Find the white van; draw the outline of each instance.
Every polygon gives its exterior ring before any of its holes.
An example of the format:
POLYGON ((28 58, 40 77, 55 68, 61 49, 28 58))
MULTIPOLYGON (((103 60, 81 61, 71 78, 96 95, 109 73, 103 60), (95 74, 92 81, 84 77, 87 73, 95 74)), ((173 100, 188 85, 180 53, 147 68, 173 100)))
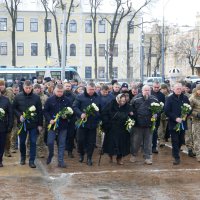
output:
POLYGON ((144 85, 148 85, 152 86, 154 82, 157 82, 162 83, 162 77, 147 77, 144 81, 143 85, 144 83, 144 85))

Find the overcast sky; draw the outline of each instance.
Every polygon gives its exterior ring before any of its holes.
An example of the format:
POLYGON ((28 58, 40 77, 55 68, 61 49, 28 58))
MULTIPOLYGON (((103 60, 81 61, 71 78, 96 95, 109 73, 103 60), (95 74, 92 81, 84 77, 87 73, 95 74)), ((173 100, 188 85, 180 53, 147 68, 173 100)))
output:
MULTIPOLYGON (((164 12, 165 20, 170 23, 177 23, 182 25, 186 25, 194 26, 195 24, 195 18, 198 11, 200 14, 200 0, 166 0, 164 1, 165 7, 164 12)), ((155 8, 152 8, 152 15, 159 19, 162 19, 163 11, 163 0, 161 0, 155 4, 155 8)))

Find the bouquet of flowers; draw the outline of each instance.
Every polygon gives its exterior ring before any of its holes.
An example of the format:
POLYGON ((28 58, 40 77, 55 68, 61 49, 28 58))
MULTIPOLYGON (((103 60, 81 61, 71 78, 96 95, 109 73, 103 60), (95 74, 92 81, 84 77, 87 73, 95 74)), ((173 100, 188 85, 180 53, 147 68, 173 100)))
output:
POLYGON ((22 123, 21 121, 19 132, 18 130, 18 135, 20 134, 22 130, 26 131, 26 123, 30 123, 29 119, 30 121, 30 119, 34 119, 34 118, 36 115, 36 108, 34 105, 30 107, 24 112, 23 111, 23 115, 22 115, 24 119, 22 123))
POLYGON ((94 116, 94 113, 99 111, 99 109, 95 103, 90 104, 92 105, 87 106, 87 108, 82 111, 86 114, 86 118, 84 119, 78 119, 75 124, 77 124, 75 125, 79 128, 81 126, 85 127, 84 126, 85 122, 86 123, 89 116, 92 115, 94 116))
POLYGON ((152 124, 151 131, 153 132, 154 131, 156 127, 155 128, 157 116, 158 112, 159 113, 163 110, 164 104, 165 103, 159 102, 161 103, 157 103, 153 102, 153 104, 152 102, 150 108, 152 115, 151 120, 152 124))
POLYGON ((1 120, 5 117, 5 113, 4 109, 0 108, 0 120, 1 120))
MULTIPOLYGON (((181 117, 182 121, 185 121, 187 117, 187 116, 190 112, 192 109, 190 105, 186 103, 184 103, 181 107, 181 117)), ((174 129, 176 130, 176 132, 180 131, 180 129, 184 130, 184 128, 183 123, 177 123, 174 129)))
POLYGON ((125 123, 126 130, 130 133, 132 128, 135 124, 135 120, 134 120, 129 117, 128 117, 127 121, 125 123))
POLYGON ((72 115, 73 115, 73 111, 71 107, 64 107, 63 109, 56 114, 54 121, 55 121, 54 125, 50 124, 48 126, 48 131, 53 127, 51 126, 55 126, 53 128, 54 132, 59 125, 59 120, 60 118, 65 119, 66 119, 72 115))

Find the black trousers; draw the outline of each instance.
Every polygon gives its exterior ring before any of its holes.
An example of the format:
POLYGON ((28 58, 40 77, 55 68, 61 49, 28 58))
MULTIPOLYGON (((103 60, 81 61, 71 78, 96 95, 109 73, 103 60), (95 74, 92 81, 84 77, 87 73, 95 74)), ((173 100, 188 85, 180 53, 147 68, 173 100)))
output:
POLYGON ((0 132, 0 162, 2 162, 2 160, 4 152, 6 142, 6 138, 7 134, 6 132, 0 132))
POLYGON ((93 154, 96 142, 96 129, 80 128, 79 128, 77 132, 77 137, 78 151, 80 154, 81 155, 85 155, 83 154, 87 153, 87 157, 90 159, 91 159, 93 154))
POLYGON ((176 159, 180 159, 180 155, 179 154, 181 146, 184 144, 185 138, 185 131, 181 130, 180 132, 176 132, 175 130, 170 130, 171 137, 172 147, 172 156, 176 159))

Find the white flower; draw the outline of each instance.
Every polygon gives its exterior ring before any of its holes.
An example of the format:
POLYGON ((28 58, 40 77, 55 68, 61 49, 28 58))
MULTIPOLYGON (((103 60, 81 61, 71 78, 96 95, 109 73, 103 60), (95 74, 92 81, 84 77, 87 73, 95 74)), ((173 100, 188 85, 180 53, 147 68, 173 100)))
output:
POLYGON ((0 112, 3 114, 5 114, 5 111, 1 108, 0 107, 0 112))
POLYGON ((30 113, 31 112, 37 111, 36 110, 35 106, 31 106, 29 109, 30 113))
POLYGON ((163 108, 164 107, 164 103, 162 102, 160 102, 160 104, 163 108))
POLYGON ((99 109, 95 103, 92 103, 92 105, 96 112, 97 111, 98 113, 99 109))
POLYGON ((31 113, 31 116, 34 116, 34 113, 31 113))
POLYGON ((71 107, 67 107, 67 109, 69 113, 69 114, 73 114, 73 111, 71 107))

